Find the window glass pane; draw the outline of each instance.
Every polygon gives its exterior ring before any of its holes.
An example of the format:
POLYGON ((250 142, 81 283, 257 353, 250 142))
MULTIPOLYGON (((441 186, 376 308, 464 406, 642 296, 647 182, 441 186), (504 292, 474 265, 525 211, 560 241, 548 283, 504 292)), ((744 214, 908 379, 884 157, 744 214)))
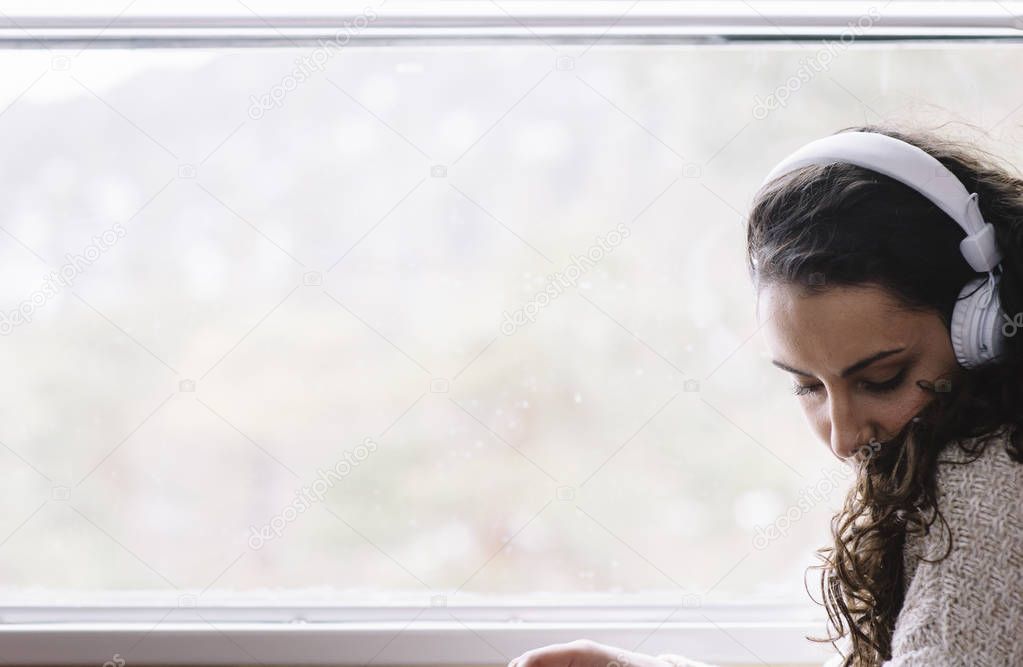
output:
POLYGON ((796 145, 852 124, 900 115, 930 125, 963 118, 989 130, 1007 159, 1019 129, 1019 48, 995 45, 812 45, 559 49, 540 43, 516 47, 89 51, 0 51, 0 131, 3 177, 0 385, 0 570, 5 600, 54 600, 100 592, 236 592, 262 596, 269 588, 360 602, 367 595, 665 593, 693 600, 804 599, 803 577, 850 477, 808 430, 784 375, 770 365, 756 322, 744 261, 743 214, 764 173, 796 145))

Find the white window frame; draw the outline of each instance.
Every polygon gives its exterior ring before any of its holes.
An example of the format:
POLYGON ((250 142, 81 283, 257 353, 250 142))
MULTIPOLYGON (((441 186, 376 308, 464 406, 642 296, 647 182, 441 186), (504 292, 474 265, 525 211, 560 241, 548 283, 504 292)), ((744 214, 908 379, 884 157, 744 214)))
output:
POLYGON ((583 638, 650 654, 682 653, 720 664, 786 663, 819 664, 834 652, 828 643, 811 643, 805 638, 826 633, 819 609, 806 605, 737 604, 690 607, 679 603, 623 604, 606 601, 539 605, 530 602, 465 605, 458 604, 291 607, 247 606, 221 607, 202 606, 4 607, 0 627, 0 653, 6 659, 24 665, 116 664, 120 657, 127 664, 192 665, 324 664, 349 665, 503 664, 520 653, 540 646, 583 638))
MULTIPOLYGON (((120 664, 205 664, 497 664, 530 648, 582 637, 647 653, 682 653, 721 664, 772 662, 819 664, 832 647, 805 641, 826 631, 822 609, 811 605, 707 604, 693 607, 670 602, 625 602, 622 597, 574 604, 540 604, 535 600, 496 600, 476 604, 326 606, 208 605, 190 601, 176 605, 16 606, 0 604, 0 658, 18 664, 120 664)), ((1023 2, 749 2, 603 1, 541 2, 514 0, 423 2, 365 0, 377 15, 363 30, 349 30, 361 11, 315 16, 261 16, 245 12, 229 15, 0 15, 0 48, 101 48, 281 46, 312 46, 346 31, 352 45, 530 42, 539 44, 692 43, 774 39, 779 41, 839 39, 862 17, 879 8, 882 17, 856 38, 873 40, 936 39, 1019 40, 1023 35, 1023 2)))
POLYGON ((314 45, 344 33, 347 45, 412 43, 491 42, 515 40, 552 43, 658 43, 761 39, 792 40, 837 38, 856 29, 856 39, 978 38, 1015 40, 1023 37, 1023 2, 977 0, 953 2, 922 2, 907 0, 831 0, 827 2, 742 0, 699 2, 687 0, 338 0, 354 9, 320 15, 262 14, 243 10, 249 6, 238 2, 236 13, 199 15, 163 14, 109 16, 83 13, 75 15, 10 15, 0 11, 0 47, 66 46, 80 48, 174 46, 314 45), (876 15, 868 30, 857 30, 859 20, 876 15), (372 21, 361 21, 371 11, 372 21))

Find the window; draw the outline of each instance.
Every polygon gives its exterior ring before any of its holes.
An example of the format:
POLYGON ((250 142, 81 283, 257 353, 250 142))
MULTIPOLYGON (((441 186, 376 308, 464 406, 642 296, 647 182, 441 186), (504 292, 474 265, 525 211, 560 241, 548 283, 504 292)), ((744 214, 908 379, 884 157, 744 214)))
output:
MULTIPOLYGON (((511 618, 583 623, 649 621, 637 650, 682 652, 652 621, 704 623, 708 659, 777 660, 818 654, 796 643, 806 627, 823 632, 822 614, 805 599, 804 578, 850 476, 809 433, 787 386, 762 349, 743 257, 745 207, 769 166, 798 142, 865 120, 901 115, 927 120, 967 119, 1009 143, 1018 133, 1020 97, 1005 81, 1019 67, 1018 22, 1005 9, 979 2, 937 31, 938 4, 896 3, 813 20, 729 2, 701 27, 695 3, 672 3, 674 23, 648 4, 567 2, 568 24, 529 19, 532 3, 507 2, 507 13, 473 4, 479 21, 466 29, 449 3, 353 5, 343 32, 319 7, 281 12, 242 3, 171 18, 154 6, 102 6, 94 16, 6 8, 1 32, 0 133, 6 194, 0 242, 3 354, 0 552, 8 640, 41 652, 49 640, 26 629, 48 621, 140 622, 154 637, 87 646, 103 661, 116 653, 168 660, 155 647, 160 627, 189 622, 219 630, 190 647, 200 662, 227 635, 226 660, 314 659, 317 653, 274 654, 263 635, 233 635, 239 622, 473 621, 500 627, 511 618), (765 619, 794 628, 780 644, 765 619), (581 21, 588 10, 605 19, 598 29, 581 21), (416 10, 415 29, 397 18, 416 10)), ((514 645, 457 627, 429 657, 383 631, 367 641, 362 659, 501 661, 514 645)))

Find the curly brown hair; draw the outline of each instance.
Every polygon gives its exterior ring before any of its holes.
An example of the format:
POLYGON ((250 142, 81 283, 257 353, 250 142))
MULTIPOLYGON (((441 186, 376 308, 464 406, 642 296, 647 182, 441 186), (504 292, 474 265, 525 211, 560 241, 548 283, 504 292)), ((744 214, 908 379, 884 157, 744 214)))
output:
MULTIPOLYGON (((818 550, 821 595, 829 620, 829 636, 814 641, 848 640, 852 649, 843 663, 845 667, 877 665, 891 657, 892 634, 905 596, 903 549, 909 531, 950 530, 936 505, 935 475, 942 447, 954 442, 975 457, 1005 428, 1013 429, 1006 448, 1013 460, 1023 462, 1019 425, 1023 422, 1023 337, 1009 337, 1005 353, 997 363, 974 369, 959 368, 949 381, 917 383, 933 397, 893 438, 864 450, 870 455, 854 457, 857 474, 843 506, 831 521, 832 544, 818 550)), ((965 233, 948 215, 917 191, 892 178, 850 163, 806 166, 767 182, 755 195, 747 226, 747 263, 756 290, 767 284, 799 285, 809 294, 837 286, 882 286, 907 309, 938 313, 948 327, 959 292, 968 281, 978 276, 960 254, 959 243, 965 233)), ((934 132, 872 123, 838 130, 883 133, 928 151, 961 180, 969 192, 978 194, 982 216, 993 225, 1003 257, 999 296, 1005 313, 1023 313, 1023 176, 968 140, 954 140, 934 132)))

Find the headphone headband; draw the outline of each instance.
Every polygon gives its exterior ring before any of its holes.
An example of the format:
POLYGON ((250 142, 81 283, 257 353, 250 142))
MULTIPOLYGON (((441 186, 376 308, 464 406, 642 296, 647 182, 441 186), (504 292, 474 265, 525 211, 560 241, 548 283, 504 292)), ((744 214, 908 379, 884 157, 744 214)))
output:
POLYGON ((811 164, 824 165, 836 162, 851 163, 880 173, 899 181, 921 193, 948 215, 965 231, 966 236, 960 244, 960 251, 971 267, 978 272, 988 272, 998 265, 1002 258, 995 239, 994 226, 984 221, 979 209, 978 195, 968 193, 963 183, 937 159, 917 146, 880 133, 852 131, 834 134, 808 143, 784 159, 769 172, 761 187, 781 175, 811 164))

